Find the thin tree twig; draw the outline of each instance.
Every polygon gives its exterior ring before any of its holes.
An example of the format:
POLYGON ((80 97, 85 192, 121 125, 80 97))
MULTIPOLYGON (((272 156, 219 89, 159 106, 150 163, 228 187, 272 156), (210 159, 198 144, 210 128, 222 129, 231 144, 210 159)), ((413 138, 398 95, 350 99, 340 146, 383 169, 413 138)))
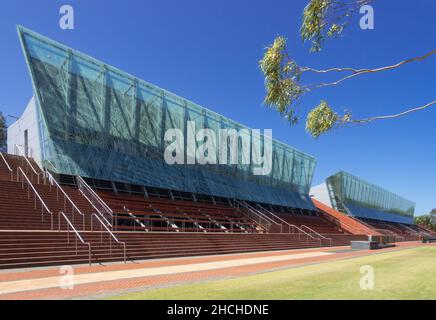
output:
MULTIPOLYGON (((424 55, 407 59, 393 65, 372 69, 358 69, 349 67, 343 68, 333 68, 322 70, 312 68, 308 67, 304 67, 300 68, 301 72, 306 72, 308 71, 316 73, 328 73, 333 71, 336 72, 352 72, 352 75, 348 76, 342 79, 346 79, 367 73, 373 73, 385 71, 394 69, 411 62, 417 61, 421 61, 427 58, 436 53, 436 50, 433 50, 424 55)), ((340 82, 343 80, 341 79, 336 82, 340 82)))
POLYGON ((391 115, 379 116, 370 117, 365 119, 357 120, 351 120, 351 122, 358 123, 366 123, 377 120, 382 120, 396 118, 418 111, 420 111, 430 107, 436 104, 436 100, 431 102, 430 102, 425 105, 407 110, 403 112, 396 114, 391 115))

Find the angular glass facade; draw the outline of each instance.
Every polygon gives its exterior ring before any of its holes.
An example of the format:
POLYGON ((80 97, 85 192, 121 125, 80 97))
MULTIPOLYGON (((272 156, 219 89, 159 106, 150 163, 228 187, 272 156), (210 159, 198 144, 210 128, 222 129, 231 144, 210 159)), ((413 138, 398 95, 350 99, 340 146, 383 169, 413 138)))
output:
POLYGON ((329 190, 331 201, 335 209, 356 217, 410 224, 414 224, 414 217, 415 203, 378 186, 345 172, 342 171, 326 179, 327 186, 329 190))
MULTIPOLYGON (((272 144, 272 172, 265 176, 253 175, 253 166, 248 164, 198 165, 167 165, 164 160, 164 151, 168 144, 163 137, 167 129, 176 128, 185 133, 184 149, 194 148, 186 143, 187 121, 194 121, 197 129, 211 129, 218 134, 218 129, 233 129, 242 132, 238 145, 239 151, 244 147, 244 134, 254 141, 250 157, 261 152, 265 137, 242 125, 169 92, 24 28, 19 27, 18 31, 31 76, 37 101, 40 124, 41 156, 43 165, 54 172, 181 191, 255 201, 306 209, 314 209, 309 193, 316 162, 313 157, 274 140, 272 144)), ((242 159, 241 151, 238 164, 252 159, 242 159)))

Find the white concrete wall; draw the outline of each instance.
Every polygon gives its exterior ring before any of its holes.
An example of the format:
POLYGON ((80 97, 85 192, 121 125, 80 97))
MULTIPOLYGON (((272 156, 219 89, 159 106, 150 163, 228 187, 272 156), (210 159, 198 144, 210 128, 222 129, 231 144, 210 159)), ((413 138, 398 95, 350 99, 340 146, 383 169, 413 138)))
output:
POLYGON ((332 208, 332 206, 330 198, 328 191, 327 185, 325 182, 321 184, 313 187, 311 188, 310 193, 311 196, 314 196, 315 199, 323 203, 332 208))
MULTIPOLYGON (((24 134, 25 130, 28 130, 28 136, 29 156, 34 158, 37 163, 41 166, 41 153, 39 129, 37 113, 36 102, 34 96, 30 101, 21 117, 14 123, 8 128, 7 145, 9 154, 15 154, 14 146, 15 144, 19 145, 24 146, 24 134)), ((24 150, 23 146, 21 149, 24 150)))

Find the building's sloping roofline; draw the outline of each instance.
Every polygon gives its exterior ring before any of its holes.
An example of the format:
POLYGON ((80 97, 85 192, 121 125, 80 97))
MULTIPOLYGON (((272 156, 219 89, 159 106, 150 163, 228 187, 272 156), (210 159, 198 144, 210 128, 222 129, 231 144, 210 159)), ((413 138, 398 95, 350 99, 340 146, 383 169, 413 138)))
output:
MULTIPOLYGON (((215 116, 224 118, 238 127, 247 128, 248 127, 216 112, 202 106, 185 98, 179 96, 158 86, 136 77, 126 72, 105 63, 88 55, 67 46, 54 40, 48 38, 36 32, 22 26, 18 25, 17 29, 23 49, 25 51, 23 36, 26 33, 36 38, 40 41, 44 42, 61 50, 66 52, 70 52, 75 55, 99 67, 103 67, 125 79, 135 82, 135 81, 152 90, 162 92, 182 102, 186 101, 201 109, 205 110, 209 113, 214 114, 215 116)), ((275 143, 285 148, 291 148, 296 152, 309 159, 316 161, 315 157, 278 140, 272 139, 275 143)))
POLYGON ((379 190, 397 197, 402 199, 402 200, 410 202, 415 208, 416 203, 413 201, 395 193, 389 190, 374 183, 370 182, 367 180, 357 176, 345 171, 342 170, 334 174, 327 178, 334 177, 334 176, 342 174, 347 175, 352 178, 359 180, 365 183, 366 184, 378 189, 380 189, 379 190))
POLYGON ((385 221, 409 224, 413 224, 414 219, 415 203, 388 190, 344 171, 340 171, 326 179, 328 186, 331 200, 336 210, 346 213, 355 217, 385 221))
POLYGON ((248 130, 255 141, 262 144, 262 135, 267 141, 271 139, 249 128, 169 92, 23 27, 18 26, 18 33, 29 70, 41 120, 43 163, 55 163, 56 173, 73 175, 188 192, 235 198, 313 210, 313 204, 308 195, 317 159, 272 138, 272 161, 270 173, 260 177, 254 173, 253 166, 233 166, 229 165, 211 168, 206 166, 187 166, 183 170, 178 166, 170 166, 163 161, 165 142, 163 134, 166 129, 175 127, 185 130, 187 119, 199 120, 200 127, 208 127, 210 120, 212 130, 227 129, 248 130), (106 161, 88 161, 95 157, 106 161), (132 174, 132 170, 145 174, 132 174), (149 109, 157 114, 149 115, 149 109))

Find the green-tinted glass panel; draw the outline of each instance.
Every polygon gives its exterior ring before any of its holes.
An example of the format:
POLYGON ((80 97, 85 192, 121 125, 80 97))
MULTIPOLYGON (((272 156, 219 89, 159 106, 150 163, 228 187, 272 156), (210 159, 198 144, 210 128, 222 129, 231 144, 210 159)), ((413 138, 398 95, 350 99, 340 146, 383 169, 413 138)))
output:
POLYGON ((413 223, 413 219, 415 207, 415 203, 391 192, 381 187, 345 172, 340 172, 326 179, 328 185, 332 191, 331 197, 335 197, 332 202, 337 204, 337 209, 351 214, 358 217, 404 223, 413 223))
MULTIPOLYGON (((42 139, 41 143, 43 163, 51 170, 60 173, 143 185, 275 204, 310 209, 314 208, 308 194, 312 180, 315 163, 314 158, 277 141, 272 141, 272 172, 263 176, 254 175, 254 166, 250 163, 251 153, 243 154, 242 150, 247 148, 246 139, 254 136, 251 129, 178 96, 31 31, 20 27, 19 34, 32 79, 38 106, 42 139), (169 143, 163 143, 166 129, 179 129, 186 135, 188 121, 194 121, 197 130, 210 128, 217 136, 215 143, 218 156, 220 149, 218 130, 227 129, 243 130, 238 141, 238 164, 168 166, 164 161, 164 149, 169 143)), ((263 156, 265 137, 261 135, 255 137, 254 154, 263 156)), ((193 145, 186 145, 187 138, 179 145, 186 151, 192 152, 193 145)), ((202 143, 197 142, 196 148, 202 143)))

